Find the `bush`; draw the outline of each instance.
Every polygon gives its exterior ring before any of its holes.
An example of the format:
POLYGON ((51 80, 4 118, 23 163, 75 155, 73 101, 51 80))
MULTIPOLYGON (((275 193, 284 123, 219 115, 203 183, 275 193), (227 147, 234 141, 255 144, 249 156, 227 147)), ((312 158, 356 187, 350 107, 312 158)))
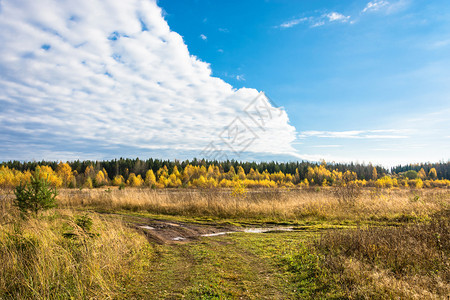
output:
POLYGON ((418 178, 418 173, 416 171, 412 170, 408 170, 405 174, 405 177, 409 179, 414 179, 418 178))
POLYGON ((39 171, 36 171, 30 180, 30 183, 22 183, 18 186, 16 188, 14 192, 16 197, 14 204, 18 207, 22 214, 27 214, 30 212, 36 216, 40 210, 46 210, 52 208, 56 206, 56 199, 57 193, 56 188, 51 188, 47 179, 40 178, 39 171))

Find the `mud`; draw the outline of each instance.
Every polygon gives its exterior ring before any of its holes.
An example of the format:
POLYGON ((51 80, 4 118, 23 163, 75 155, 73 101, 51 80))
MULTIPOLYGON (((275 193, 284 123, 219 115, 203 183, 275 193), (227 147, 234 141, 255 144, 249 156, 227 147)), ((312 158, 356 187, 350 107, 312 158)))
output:
POLYGON ((187 242, 195 240, 203 236, 213 236, 219 234, 223 234, 226 232, 234 232, 238 230, 230 226, 210 225, 196 224, 161 220, 149 219, 145 219, 138 222, 133 222, 132 226, 133 226, 146 236, 149 241, 155 242, 161 244, 177 242, 187 242))
POLYGON ((131 224, 133 226, 146 236, 149 241, 161 244, 185 242, 196 240, 202 237, 211 237, 241 232, 250 233, 257 233, 280 232, 293 231, 297 229, 290 227, 265 227, 245 228, 212 224, 199 224, 150 219, 143 219, 131 224))

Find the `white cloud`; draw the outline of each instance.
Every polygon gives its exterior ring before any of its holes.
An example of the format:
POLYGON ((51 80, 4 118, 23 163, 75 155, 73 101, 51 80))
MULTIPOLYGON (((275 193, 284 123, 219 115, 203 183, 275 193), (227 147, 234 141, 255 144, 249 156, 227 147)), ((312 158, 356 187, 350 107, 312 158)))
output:
POLYGON ((315 23, 311 25, 312 28, 321 26, 325 25, 325 22, 323 21, 317 21, 319 22, 315 22, 315 23))
POLYGON ((384 0, 375 0, 367 3, 367 4, 361 12, 362 13, 378 12, 381 11, 388 14, 395 13, 404 9, 409 6, 411 1, 409 0, 398 0, 391 2, 384 0))
POLYGON ((343 22, 347 22, 349 20, 350 16, 346 16, 342 14, 335 12, 330 12, 332 13, 328 13, 326 16, 330 22, 338 21, 343 22))
POLYGON ((202 40, 207 40, 207 36, 203 34, 201 34, 200 37, 202 40))
POLYGON ((377 11, 384 7, 387 7, 389 4, 389 2, 384 0, 377 0, 369 2, 368 2, 364 9, 362 11, 363 13, 373 11, 377 11))
POLYGON ((236 78, 236 80, 241 81, 245 81, 245 79, 244 75, 237 75, 236 78))
POLYGON ((300 18, 291 20, 283 23, 278 26, 278 27, 283 28, 289 28, 299 24, 308 20, 308 18, 304 17, 305 18, 300 18))
MULTIPOLYGON (((47 153, 58 153, 59 159, 65 152, 70 159, 78 154, 83 157, 108 153, 112 156, 120 156, 119 149, 127 148, 135 157, 145 150, 160 149, 167 151, 193 151, 197 153, 215 138, 238 115, 259 138, 245 150, 260 153, 296 153, 291 144, 296 138, 295 128, 289 124, 289 118, 283 109, 262 127, 248 119, 242 111, 259 93, 256 89, 242 88, 237 90, 219 78, 213 77, 209 65, 190 54, 181 36, 170 29, 155 1, 134 0, 126 1, 82 0, 76 2, 51 0, 36 1, 28 0, 3 0, 0 15, 0 102, 0 138, 7 142, 0 145, 1 159, 39 159, 47 153)), ((274 108, 267 102, 269 109, 274 108)))
POLYGON ((343 146, 341 145, 314 145, 310 147, 317 148, 340 148, 343 146))
POLYGON ((304 23, 308 24, 312 28, 322 26, 328 23, 337 22, 344 23, 350 21, 350 16, 346 16, 340 13, 336 12, 332 12, 314 16, 313 16, 294 19, 283 23, 274 27, 283 29, 290 28, 299 24, 304 23))
POLYGON ((304 131, 299 134, 299 138, 327 138, 350 139, 403 139, 409 136, 404 135, 404 131, 398 130, 388 129, 390 130, 362 130, 340 131, 304 131))

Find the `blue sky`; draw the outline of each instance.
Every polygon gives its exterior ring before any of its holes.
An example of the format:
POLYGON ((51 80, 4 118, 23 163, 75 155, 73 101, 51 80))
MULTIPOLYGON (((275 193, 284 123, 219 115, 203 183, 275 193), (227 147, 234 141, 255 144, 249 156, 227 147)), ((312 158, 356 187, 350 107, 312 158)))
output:
POLYGON ((358 1, 268 1, 131 0, 126 3, 82 0, 76 6, 68 1, 45 0, 39 5, 29 1, 0 0, 0 37, 5 43, 0 49, 0 122, 1 130, 0 160, 19 159, 107 159, 116 157, 209 158, 234 158, 242 160, 314 160, 371 162, 388 166, 401 163, 448 160, 450 147, 450 6, 447 1, 398 0, 358 1), (236 129, 246 131, 239 142, 234 135, 236 129), (262 123, 248 110, 257 107, 262 123))

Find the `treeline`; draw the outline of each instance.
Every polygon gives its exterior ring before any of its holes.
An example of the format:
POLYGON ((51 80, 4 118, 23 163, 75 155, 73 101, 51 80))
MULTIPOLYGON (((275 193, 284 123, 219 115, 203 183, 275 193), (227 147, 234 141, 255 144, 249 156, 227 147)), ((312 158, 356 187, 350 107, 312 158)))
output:
POLYGON ((225 187, 232 187, 239 183, 251 188, 258 187, 283 187, 336 186, 379 187, 383 188, 400 187, 411 187, 415 188, 430 187, 445 187, 450 186, 450 180, 439 178, 436 168, 431 168, 427 173, 423 167, 419 171, 411 170, 388 174, 386 169, 377 166, 358 164, 334 164, 302 162, 279 163, 275 162, 263 163, 230 161, 222 162, 201 160, 185 161, 142 160, 138 159, 124 159, 105 161, 44 162, 20 162, 14 161, 0 164, 0 187, 13 187, 23 182, 29 182, 33 173, 39 173, 42 178, 46 178, 55 187, 90 188, 110 185, 122 187, 128 186, 135 187, 167 188, 188 187, 202 188, 225 187))
MULTIPOLYGON (((241 166, 247 175, 252 169, 261 173, 265 171, 272 174, 273 173, 281 172, 285 174, 295 175, 297 169, 301 180, 307 178, 308 167, 314 167, 325 163, 316 163, 304 161, 300 162, 242 162, 233 160, 221 161, 199 160, 195 159, 191 160, 180 161, 176 160, 172 161, 168 160, 150 159, 144 160, 138 159, 121 158, 117 159, 104 161, 75 161, 67 162, 71 169, 79 174, 84 173, 89 166, 93 166, 95 170, 106 170, 111 180, 116 176, 120 175, 126 178, 132 173, 144 177, 147 171, 151 169, 155 174, 161 168, 166 166, 170 174, 176 165, 179 172, 183 172, 187 165, 198 167, 204 166, 207 170, 210 166, 218 166, 222 173, 228 173, 232 167, 236 170, 241 166)), ((326 163, 325 168, 330 171, 336 170, 341 172, 350 171, 355 172, 358 178, 367 180, 372 179, 373 168, 375 167, 379 176, 383 176, 389 174, 389 170, 382 167, 363 164, 326 163)), ((0 165, 23 172, 28 170, 33 172, 37 166, 49 166, 55 171, 59 162, 53 161, 27 162, 13 161, 0 163, 0 165)))
POLYGON ((435 169, 437 178, 444 179, 450 179, 450 161, 446 162, 432 163, 410 164, 402 166, 403 165, 401 165, 391 168, 391 173, 394 174, 400 174, 408 171, 411 170, 418 172, 422 169, 428 174, 429 173, 431 169, 435 169))

